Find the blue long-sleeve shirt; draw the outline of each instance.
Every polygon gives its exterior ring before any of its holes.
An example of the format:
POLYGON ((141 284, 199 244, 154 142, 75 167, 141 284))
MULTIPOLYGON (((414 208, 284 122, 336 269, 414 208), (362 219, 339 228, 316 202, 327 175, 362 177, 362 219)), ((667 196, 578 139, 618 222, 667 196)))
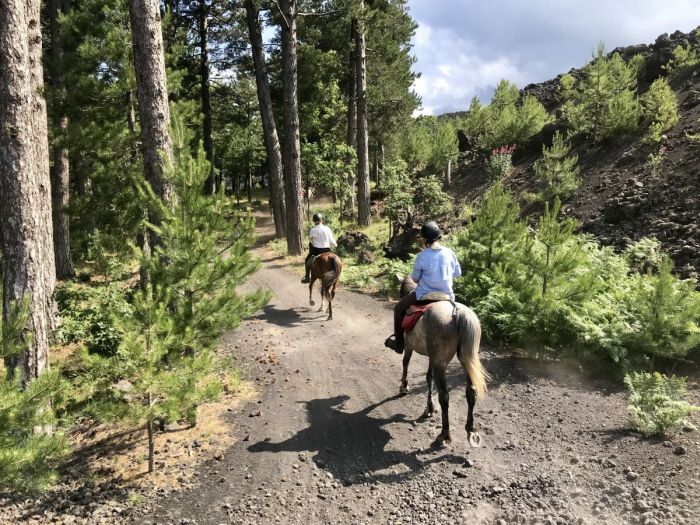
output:
POLYGON ((455 298, 453 291, 453 279, 461 275, 461 269, 456 256, 452 250, 443 246, 436 248, 426 248, 417 255, 411 277, 418 283, 416 290, 416 296, 419 301, 425 295, 431 292, 441 292, 449 295, 453 301, 455 298))

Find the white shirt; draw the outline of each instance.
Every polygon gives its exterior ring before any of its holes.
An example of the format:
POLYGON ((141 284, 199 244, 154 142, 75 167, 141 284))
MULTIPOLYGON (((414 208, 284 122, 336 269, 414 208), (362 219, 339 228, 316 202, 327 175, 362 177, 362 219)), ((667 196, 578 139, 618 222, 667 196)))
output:
POLYGON ((330 228, 321 223, 311 228, 309 235, 310 241, 313 246, 317 248, 330 248, 336 246, 336 242, 330 228))

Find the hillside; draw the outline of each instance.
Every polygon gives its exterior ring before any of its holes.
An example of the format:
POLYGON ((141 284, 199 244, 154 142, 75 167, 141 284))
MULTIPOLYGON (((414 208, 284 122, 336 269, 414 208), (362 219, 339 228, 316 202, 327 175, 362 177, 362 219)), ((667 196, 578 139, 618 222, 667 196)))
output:
MULTIPOLYGON (((581 231, 593 234, 601 243, 621 248, 645 236, 654 236, 671 255, 681 276, 689 276, 700 271, 700 179, 700 145, 686 136, 700 131, 700 72, 696 70, 686 79, 671 84, 679 101, 680 120, 667 134, 661 146, 667 153, 657 173, 653 173, 647 161, 649 154, 658 152, 658 147, 642 144, 641 133, 619 142, 609 142, 594 146, 577 136, 572 140, 572 152, 579 155, 581 186, 564 208, 565 212, 579 221, 581 231)), ((695 35, 677 32, 659 36, 653 44, 613 49, 627 59, 637 54, 644 55, 646 65, 644 74, 640 81, 642 91, 656 78, 664 73, 663 67, 669 60, 675 46, 697 41, 695 35)), ((506 186, 517 194, 535 190, 537 185, 533 164, 540 156, 543 143, 549 145, 554 131, 565 126, 559 118, 555 123, 546 127, 530 144, 516 152, 513 160, 515 169, 504 181, 506 186)), ((491 184, 483 171, 482 152, 469 151, 465 135, 461 134, 462 161, 457 168, 452 191, 456 198, 469 202, 478 200, 491 184)), ((529 85, 523 91, 537 97, 552 114, 560 116, 561 101, 557 95, 560 76, 542 83, 529 85)), ((538 210, 522 202, 524 215, 538 210)), ((576 77, 582 74, 581 68, 568 72, 576 77)))

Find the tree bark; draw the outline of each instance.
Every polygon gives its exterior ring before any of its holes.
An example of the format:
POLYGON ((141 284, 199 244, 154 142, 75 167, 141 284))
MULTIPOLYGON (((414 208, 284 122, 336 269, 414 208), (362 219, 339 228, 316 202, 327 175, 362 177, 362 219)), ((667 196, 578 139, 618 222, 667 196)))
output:
POLYGON ((301 178, 299 124, 297 86, 297 75, 296 18, 297 4, 296 0, 279 0, 282 18, 282 52, 283 74, 283 115, 284 119, 283 168, 285 187, 286 215, 286 235, 289 255, 298 255, 302 253, 303 235, 303 210, 300 196, 302 191, 301 178))
POLYGON ((43 95, 42 44, 40 17, 41 0, 0 0, 0 11, 0 118, 0 217, 3 260, 3 320, 9 320, 14 304, 27 300, 29 307, 29 316, 25 334, 26 350, 19 356, 6 360, 6 365, 14 372, 18 367, 24 384, 38 377, 48 366, 49 335, 55 324, 53 294, 55 283, 55 269, 51 209, 51 198, 46 104, 43 95))
MULTIPOLYGON (((356 150, 357 144, 357 112, 356 97, 357 91, 356 76, 356 63, 354 50, 354 46, 356 27, 356 19, 351 20, 350 41, 354 44, 350 46, 349 55, 349 88, 348 97, 347 124, 346 145, 356 150)), ((352 170, 348 170, 348 178, 347 180, 350 192, 350 197, 349 206, 352 217, 355 217, 356 203, 356 196, 355 177, 352 170)), ((346 162, 350 164, 350 158, 346 162)))
POLYGON ((53 169, 51 175, 53 218, 53 227, 55 262, 57 277, 62 279, 74 277, 75 273, 70 247, 70 233, 68 212, 70 173, 69 152, 64 143, 69 121, 63 109, 66 93, 62 73, 62 47, 59 20, 59 10, 65 13, 70 9, 71 0, 50 0, 48 8, 51 44, 50 55, 51 59, 50 76, 50 81, 53 100, 53 123, 54 133, 53 156, 53 169))
POLYGON ((255 72, 257 91, 267 156, 267 163, 270 179, 270 196, 272 205, 276 239, 285 237, 286 212, 281 151, 272 106, 269 82, 265 60, 258 11, 252 0, 246 0, 245 5, 247 22, 252 51, 255 72))
POLYGON ((210 73, 208 42, 208 6, 206 0, 200 0, 199 15, 200 59, 201 101, 201 108, 203 116, 203 141, 206 157, 210 164, 210 172, 205 184, 205 193, 209 195, 213 194, 216 190, 214 176, 214 155, 212 133, 212 115, 210 85, 209 81, 210 73))
MULTIPOLYGON (((144 166, 146 178, 156 195, 166 202, 171 199, 171 186, 163 180, 163 170, 166 162, 172 161, 173 153, 169 130, 169 110, 161 24, 160 5, 159 0, 129 0, 129 5, 138 103, 141 126, 141 135, 144 158, 144 166)), ((156 225, 160 218, 151 217, 156 225)))
MULTIPOLYGON (((357 130, 357 175, 358 197, 358 224, 363 227, 371 223, 370 206, 370 193, 368 139, 367 107, 366 90, 366 55, 364 13, 361 12, 360 16, 357 20, 357 29, 355 34, 356 50, 356 58, 357 130)), ((364 0, 360 0, 360 10, 364 11, 364 0)))
POLYGON ((446 170, 445 185, 446 189, 449 189, 451 186, 452 180, 451 182, 452 161, 451 159, 448 159, 447 164, 446 170))

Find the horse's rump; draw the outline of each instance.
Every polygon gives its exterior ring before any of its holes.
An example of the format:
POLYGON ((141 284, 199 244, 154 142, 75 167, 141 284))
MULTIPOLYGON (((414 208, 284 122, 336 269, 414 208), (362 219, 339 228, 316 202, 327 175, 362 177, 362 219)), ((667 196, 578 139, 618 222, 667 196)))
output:
POLYGON ((326 252, 321 254, 315 258, 312 268, 313 273, 316 278, 321 280, 322 287, 328 289, 333 286, 339 276, 342 266, 340 259, 334 254, 330 252, 326 252))

